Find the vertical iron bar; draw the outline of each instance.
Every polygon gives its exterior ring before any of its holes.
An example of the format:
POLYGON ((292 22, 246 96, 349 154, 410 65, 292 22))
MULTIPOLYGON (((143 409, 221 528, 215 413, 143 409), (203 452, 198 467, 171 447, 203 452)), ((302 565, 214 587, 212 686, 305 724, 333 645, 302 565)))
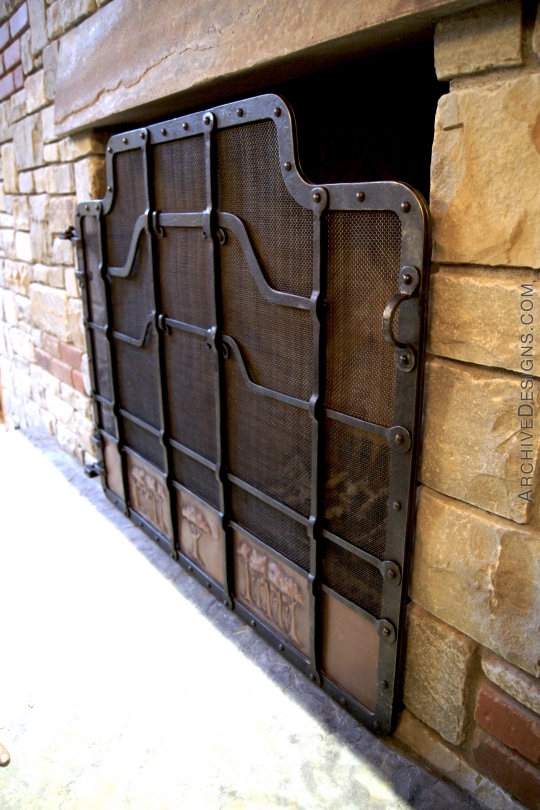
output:
POLYGON ((311 462, 311 501, 308 531, 310 539, 310 570, 308 578, 310 601, 309 607, 310 623, 310 659, 311 667, 310 678, 320 684, 320 660, 321 642, 320 611, 320 573, 321 543, 320 534, 322 513, 324 476, 324 411, 322 407, 325 384, 325 312, 324 300, 326 289, 326 276, 324 263, 322 216, 328 201, 326 189, 315 188, 312 195, 313 205, 313 285, 311 299, 311 314, 313 326, 313 362, 312 369, 313 379, 309 410, 312 423, 311 462))
MULTIPOLYGON (((158 348, 159 401, 161 424, 160 442, 162 446, 165 462, 165 483, 169 498, 169 510, 172 528, 171 549, 171 555, 174 559, 178 559, 178 545, 179 541, 177 521, 176 492, 172 483, 172 450, 169 440, 170 427, 165 360, 165 331, 158 328, 159 317, 162 313, 158 247, 157 243, 158 235, 150 228, 151 261, 153 290, 153 307, 155 314, 155 320, 153 326, 157 338, 158 348)), ((154 201, 153 161, 149 159, 149 135, 147 130, 141 130, 140 137, 145 141, 142 148, 146 201, 146 209, 148 216, 148 222, 152 222, 151 212, 155 210, 154 201)))
POLYGON ((223 541, 223 585, 226 607, 232 607, 232 544, 230 538, 227 479, 226 474, 226 417, 225 384, 221 336, 222 332, 222 310, 220 264, 219 249, 216 244, 217 162, 215 158, 215 134, 216 120, 212 113, 206 112, 203 117, 205 153, 206 194, 207 206, 203 215, 203 234, 208 241, 213 270, 211 275, 212 286, 213 350, 216 361, 214 376, 215 382, 216 440, 217 453, 216 474, 219 490, 220 518, 223 541))

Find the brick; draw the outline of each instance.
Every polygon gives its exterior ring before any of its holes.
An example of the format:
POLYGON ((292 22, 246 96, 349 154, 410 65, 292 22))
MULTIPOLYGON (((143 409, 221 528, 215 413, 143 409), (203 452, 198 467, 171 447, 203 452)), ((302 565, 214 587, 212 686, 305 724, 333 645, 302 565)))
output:
POLYGON ((484 683, 481 687, 477 697, 474 716, 477 722, 488 732, 506 745, 516 750, 523 756, 535 763, 540 762, 540 717, 489 683, 484 683))
POLYGON ((0 27, 0 49, 6 46, 10 39, 9 22, 7 22, 0 27))
POLYGON ((21 44, 20 39, 17 39, 5 50, 3 55, 4 59, 5 69, 9 70, 21 62, 21 44))
POLYGON ((83 375, 81 371, 74 369, 72 373, 73 387, 79 392, 84 395, 86 395, 86 391, 85 388, 83 375))
POLYGON ((540 771, 524 759, 480 728, 476 728, 474 736, 472 751, 473 760, 479 768, 498 782, 501 786, 525 805, 530 810, 540 810, 540 771))
POLYGON ((62 361, 52 357, 51 362, 51 373, 56 377, 67 384, 72 386, 72 370, 70 366, 62 361))
POLYGON ((9 73, 0 78, 0 99, 4 99, 8 97, 13 93, 14 89, 14 78, 13 73, 9 73))
POLYGON ((540 716, 540 682, 503 659, 484 649, 482 655, 482 668, 486 676, 494 683, 521 703, 540 716))
POLYGON ((60 345, 60 356, 63 362, 80 371, 82 366, 83 351, 75 346, 61 342, 60 345))
POLYGON ((51 363, 53 358, 45 351, 36 346, 35 351, 35 358, 38 365, 45 370, 50 373, 51 371, 51 363))
POLYGON ((11 36, 14 37, 18 35, 28 24, 28 11, 27 4, 23 3, 18 10, 14 13, 10 19, 10 28, 11 36))
POLYGON ((41 344, 43 349, 51 355, 57 358, 60 358, 60 341, 55 337, 51 335, 46 332, 42 332, 41 337, 41 344))
POLYGON ((35 55, 41 52, 47 43, 47 31, 46 22, 45 5, 43 0, 27 0, 30 20, 32 44, 32 53, 35 55))

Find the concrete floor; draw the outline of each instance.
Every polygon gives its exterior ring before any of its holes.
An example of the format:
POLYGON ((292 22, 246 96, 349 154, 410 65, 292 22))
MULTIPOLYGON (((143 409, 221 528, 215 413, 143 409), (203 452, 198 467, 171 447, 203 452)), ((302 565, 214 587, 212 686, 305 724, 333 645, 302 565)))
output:
POLYGON ((1 611, 0 682, 0 740, 11 753, 11 763, 0 771, 0 809, 5 810, 166 810, 265 809, 285 807, 295 810, 453 810, 478 807, 472 800, 405 757, 391 743, 378 740, 289 665, 203 589, 107 502, 97 481, 86 479, 77 465, 49 438, 12 431, 0 433, 0 576, 1 611))

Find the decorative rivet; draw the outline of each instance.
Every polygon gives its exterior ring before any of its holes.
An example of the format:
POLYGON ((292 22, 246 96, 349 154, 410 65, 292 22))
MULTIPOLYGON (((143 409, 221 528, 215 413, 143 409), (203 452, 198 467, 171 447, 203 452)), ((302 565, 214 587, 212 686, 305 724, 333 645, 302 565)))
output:
POLYGON ((391 569, 388 569, 387 572, 387 577, 391 579, 395 579, 396 578, 396 574, 395 570, 391 569))
POLYGON ((99 211, 99 204, 96 204, 95 206, 95 210, 99 211))
POLYGON ((315 679, 316 679, 314 674, 312 673, 310 673, 310 677, 309 675, 311 681, 315 681, 315 679))
POLYGON ((284 645, 280 643, 278 647, 279 651, 283 652, 285 649, 284 645))
POLYGON ((312 194, 312 197, 313 201, 317 203, 320 202, 321 198, 321 197, 320 193, 316 192, 312 194))
POLYGON ((226 607, 228 607, 229 603, 228 604, 228 600, 224 599, 226 600, 223 600, 223 605, 226 607))
POLYGON ((360 202, 364 201, 365 197, 365 193, 362 191, 356 193, 356 199, 360 202))
POLYGON ((159 544, 160 540, 159 536, 155 536, 156 537, 154 539, 157 544, 158 542, 159 544))
POLYGON ((161 134, 165 136, 167 133, 167 132, 166 128, 162 128, 161 130, 161 134))
POLYGON ((207 582, 206 587, 209 589, 211 589, 212 586, 211 582, 207 582))
POLYGON ((378 731, 380 727, 380 725, 376 720, 372 725, 373 730, 378 731))
POLYGON ((211 118, 208 114, 204 116, 203 121, 206 125, 209 125, 211 122, 211 118))
POLYGON ((382 632, 383 635, 387 637, 390 635, 390 629, 387 627, 383 627, 382 632))
POLYGON ((403 444, 404 440, 404 437, 402 433, 396 433, 394 437, 394 442, 397 444, 403 444))
POLYGON ((280 107, 276 107, 274 110, 274 114, 276 117, 280 117, 281 113, 281 109, 280 107))
POLYGON ((128 144, 128 139, 125 137, 122 139, 124 144, 128 144))
POLYGON ((340 701, 340 702, 343 707, 347 707, 348 703, 346 698, 342 698, 340 701))
POLYGON ((283 164, 284 168, 286 171, 290 171, 291 169, 291 163, 287 161, 283 164))
POLYGON ((107 149, 108 152, 111 153, 112 153, 113 150, 112 147, 109 146, 107 149))
POLYGON ((403 282, 407 285, 409 285, 412 281, 412 276, 409 274, 405 274, 403 277, 403 282))
POLYGON ((254 629, 256 626, 256 622, 255 620, 251 620, 251 625, 254 629))
POLYGON ((183 122, 182 127, 185 130, 189 129, 188 128, 188 124, 187 122, 183 122))
POLYGON ((188 566, 188 570, 189 572, 193 572, 193 566, 189 565, 188 566))
POLYGON ((401 509, 401 504, 399 501, 395 501, 393 504, 393 509, 397 511, 400 511, 401 509))
POLYGON ((410 203, 406 201, 402 203, 401 204, 401 208, 404 213, 408 213, 410 211, 411 207, 410 203))
POLYGON ((107 190, 108 192, 112 192, 112 186, 107 186, 107 190))
POLYGON ((244 113, 243 109, 242 108, 238 108, 236 112, 236 113, 238 117, 242 117, 244 113))
POLYGON ((387 681, 386 680, 382 680, 381 685, 383 689, 388 689, 389 685, 387 681))
POLYGON ((402 354, 400 357, 400 363, 403 365, 407 365, 409 361, 409 359, 407 355, 406 354, 402 354))
POLYGON ((85 210, 88 211, 90 210, 89 205, 85 205, 85 210))
POLYGON ((140 138, 144 140, 146 136, 147 135, 143 132, 140 133, 140 138))

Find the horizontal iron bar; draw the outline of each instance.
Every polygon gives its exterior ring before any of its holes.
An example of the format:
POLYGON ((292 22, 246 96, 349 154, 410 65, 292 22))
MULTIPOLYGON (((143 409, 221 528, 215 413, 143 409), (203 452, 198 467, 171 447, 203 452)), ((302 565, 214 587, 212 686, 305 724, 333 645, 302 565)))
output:
POLYGON ((198 494, 194 492, 182 484, 173 479, 172 484, 175 489, 186 494, 195 499, 202 502, 206 507, 214 512, 220 519, 222 516, 218 508, 211 504, 206 500, 198 494))
POLYGON ((123 267, 108 267, 108 274, 115 277, 124 278, 128 277, 132 270, 136 255, 141 234, 148 229, 148 219, 149 213, 147 210, 144 214, 140 215, 136 221, 133 231, 127 258, 123 267))
POLYGON ((392 438, 392 428, 386 428, 377 424, 368 422, 340 412, 326 408, 325 411, 325 415, 329 418, 334 420, 362 430, 382 436, 390 442, 392 438))
POLYGON ((118 438, 113 436, 107 431, 103 428, 99 427, 97 427, 98 432, 104 437, 116 444, 118 444, 118 438))
POLYGON ((290 567, 307 580, 308 572, 300 566, 289 559, 260 538, 259 538, 240 524, 229 518, 228 523, 230 527, 242 533, 250 540, 256 544, 265 551, 267 550, 279 558, 282 563, 290 567))
POLYGON ((184 454, 189 457, 197 461, 213 471, 215 471, 217 466, 216 463, 211 461, 177 441, 169 437, 169 442, 171 446, 184 454))
POLYGON ((183 331, 203 337, 208 338, 212 330, 210 330, 167 317, 164 317, 163 322, 165 327, 171 328, 183 331))
POLYGON ((222 342, 232 348, 238 362, 244 380, 249 389, 266 397, 280 401, 303 410, 309 410, 309 402, 290 396, 269 388, 260 385, 254 382, 249 375, 239 346, 233 338, 224 334, 222 337, 222 342))
POLYGON ((106 332, 109 326, 105 325, 101 325, 87 320, 84 320, 84 326, 87 328, 98 331, 102 332, 106 332))
POLYGON ((119 412, 121 416, 127 419, 135 424, 160 439, 163 434, 163 431, 151 425, 130 413, 122 408, 119 408, 119 412))
POLYGON ((309 518, 302 515, 289 507, 266 494, 231 473, 227 473, 227 477, 229 481, 250 494, 289 517, 307 527, 309 524, 309 518))
POLYGON ((203 223, 204 212, 167 213, 157 212, 157 222, 160 228, 173 227, 202 227, 203 223))
POLYGON ((115 407, 114 406, 114 401, 109 400, 104 397, 98 393, 94 392, 92 395, 95 400, 100 403, 106 405, 111 408, 115 407))
POLYGON ((351 608, 355 612, 362 616, 375 626, 378 628, 379 624, 379 620, 367 611, 349 600, 323 583, 320 586, 321 590, 334 597, 343 604, 351 608))
POLYGON ((335 543, 349 552, 375 567, 384 575, 385 571, 385 563, 373 555, 357 547, 339 536, 334 534, 328 530, 322 529, 321 533, 324 538, 335 543))
POLYGON ((155 316, 155 312, 151 312, 147 317, 143 325, 142 335, 140 339, 134 338, 124 334, 114 331, 113 332, 113 339, 119 340, 135 347, 140 348, 143 346, 146 340, 148 332, 154 321, 155 316))
POLYGON ((217 213, 217 222, 220 227, 229 229, 235 235, 239 242, 252 275, 259 291, 265 298, 273 303, 294 308, 310 310, 312 306, 312 299, 276 290, 269 285, 254 250, 249 236, 245 226, 241 219, 230 213, 217 213))

